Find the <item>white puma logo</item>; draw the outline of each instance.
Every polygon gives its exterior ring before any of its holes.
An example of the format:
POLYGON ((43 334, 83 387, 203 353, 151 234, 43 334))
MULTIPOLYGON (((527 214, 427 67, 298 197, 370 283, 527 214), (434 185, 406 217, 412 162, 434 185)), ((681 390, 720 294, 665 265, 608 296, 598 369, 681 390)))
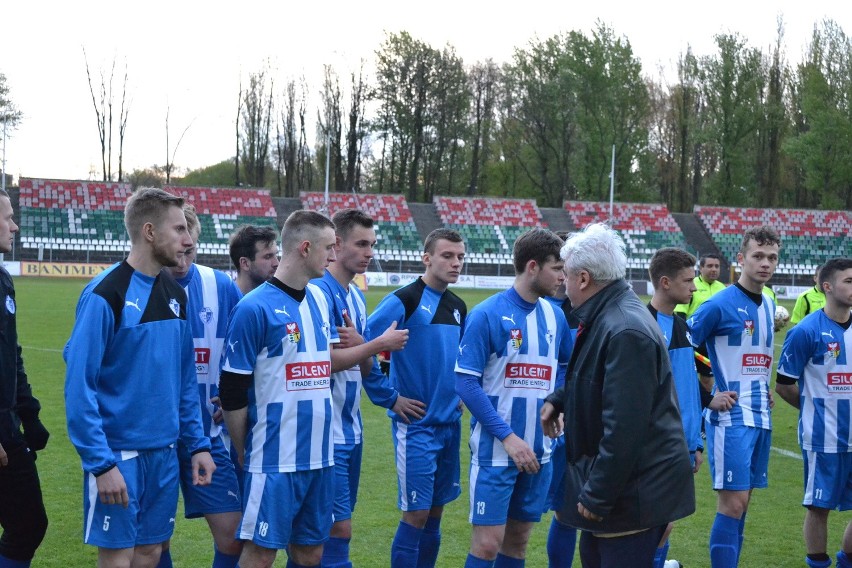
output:
POLYGON ((420 308, 425 311, 426 311, 432 315, 431 305, 428 306, 420 305, 420 308))
POLYGON ((745 314, 747 316, 749 315, 748 310, 745 308, 737 308, 737 312, 741 312, 745 314))
POLYGON ((233 497, 237 500, 239 501, 239 497, 237 494, 230 490, 228 490, 227 493, 228 496, 232 496, 233 497))
POLYGON ((137 298, 135 302, 126 301, 125 303, 125 307, 127 307, 131 306, 137 309, 137 311, 141 311, 141 309, 138 304, 139 304, 139 298, 137 298))
POLYGON ((833 339, 834 339, 833 334, 830 330, 829 332, 821 332, 821 335, 825 335, 833 339))
POLYGON ((281 309, 275 308, 274 311, 277 314, 283 314, 289 317, 290 317, 290 314, 286 311, 286 307, 285 307, 281 309))
POLYGON ((230 347, 231 352, 235 352, 235 347, 238 343, 238 341, 234 341, 233 344, 229 339, 228 343, 229 349, 230 347))
POLYGON ((508 321, 512 323, 514 325, 516 325, 513 318, 514 318, 514 314, 511 314, 511 316, 502 316, 502 320, 508 321))

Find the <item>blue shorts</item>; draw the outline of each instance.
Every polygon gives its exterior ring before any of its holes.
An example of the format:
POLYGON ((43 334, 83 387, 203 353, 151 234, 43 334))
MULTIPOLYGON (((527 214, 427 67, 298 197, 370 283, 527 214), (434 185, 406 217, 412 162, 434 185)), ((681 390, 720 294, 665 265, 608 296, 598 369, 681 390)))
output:
POLYGON ((460 494, 460 444, 461 424, 460 420, 454 423, 431 426, 423 426, 392 421, 392 431, 395 451, 398 481, 398 507, 403 511, 425 510, 437 506, 442 506, 458 498, 460 494))
POLYGON ((839 453, 828 453, 808 451, 803 452, 804 466, 804 496, 803 505, 826 509, 835 509, 843 511, 852 509, 852 453, 845 452, 839 453))
POLYGON ((357 444, 335 444, 334 451, 334 502, 333 513, 335 522, 346 520, 351 518, 356 504, 361 470, 363 443, 357 444))
POLYGON ((564 477, 567 460, 565 445, 564 434, 554 440, 550 460, 552 472, 551 480, 546 498, 545 505, 543 511, 560 511, 563 507, 565 492, 565 486, 564 477))
POLYGON ((173 532, 178 498, 178 463, 176 451, 172 446, 164 449, 141 451, 134 457, 117 462, 117 468, 124 478, 127 489, 129 502, 126 508, 120 504, 105 505, 100 501, 95 476, 90 473, 84 473, 84 543, 110 549, 120 549, 163 542, 171 538, 173 532))
POLYGON ((210 485, 198 486, 192 484, 192 470, 191 455, 182 442, 178 442, 177 446, 180 469, 180 485, 184 500, 185 518, 199 518, 207 514, 211 514, 242 511, 239 487, 234 467, 229 453, 220 436, 210 438, 211 446, 211 455, 216 466, 210 485))
POLYGON ((545 502, 551 482, 552 467, 549 462, 541 465, 540 471, 536 474, 529 474, 518 471, 514 464, 507 466, 481 466, 470 464, 470 510, 469 521, 474 525, 505 525, 508 518, 523 522, 539 522, 545 507, 545 502))
POLYGON ((768 466, 771 441, 771 430, 747 426, 722 426, 714 425, 708 421, 706 425, 706 438, 709 469, 714 490, 723 490, 742 491, 754 488, 765 488, 768 484, 768 466))
POLYGON ((233 444, 230 436, 226 429, 223 427, 220 433, 220 438, 222 439, 224 446, 230 457, 236 475, 239 489, 244 487, 244 477, 245 473, 243 467, 240 465, 239 458, 236 448, 233 444))
POLYGON ((283 473, 245 473, 245 482, 243 495, 244 511, 237 537, 242 540, 250 540, 261 547, 282 550, 289 544, 312 546, 323 544, 329 537, 332 523, 334 468, 330 466, 320 469, 283 473))

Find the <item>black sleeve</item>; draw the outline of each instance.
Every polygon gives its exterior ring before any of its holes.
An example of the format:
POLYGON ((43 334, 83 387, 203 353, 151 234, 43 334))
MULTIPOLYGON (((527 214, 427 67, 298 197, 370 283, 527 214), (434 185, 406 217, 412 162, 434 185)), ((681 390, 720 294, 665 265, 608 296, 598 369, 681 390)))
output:
POLYGON ((19 344, 16 346, 17 384, 18 384, 17 391, 16 410, 22 422, 26 423, 37 420, 41 407, 39 401, 32 394, 32 390, 25 371, 22 356, 22 350, 19 344))
POLYGON ((565 389, 564 385, 557 389, 544 400, 549 403, 553 405, 557 413, 564 413, 564 397, 565 389))
POLYGON ((784 375, 780 373, 776 373, 776 384, 789 385, 793 385, 797 383, 797 379, 784 375))
POLYGON ((248 405, 248 391, 253 381, 253 374, 240 374, 227 371, 222 371, 220 378, 219 395, 222 409, 226 411, 232 411, 244 408, 248 405))
POLYGON ((699 380, 698 385, 700 396, 700 400, 702 409, 707 408, 712 400, 713 396, 710 391, 706 390, 703 386, 699 380))

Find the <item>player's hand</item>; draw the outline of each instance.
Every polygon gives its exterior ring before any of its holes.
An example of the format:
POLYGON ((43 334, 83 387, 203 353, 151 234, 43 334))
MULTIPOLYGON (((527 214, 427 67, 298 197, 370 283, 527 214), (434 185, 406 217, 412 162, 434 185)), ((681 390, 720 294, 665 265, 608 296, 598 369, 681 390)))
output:
POLYGON ((211 403, 215 407, 214 411, 212 415, 212 419, 215 424, 219 424, 223 422, 224 418, 223 411, 221 407, 221 402, 219 396, 214 396, 209 399, 211 403))
POLYGON ((128 505, 129 501, 126 483, 118 467, 114 466, 113 468, 102 474, 96 477, 96 484, 101 503, 109 505, 119 504, 126 508, 128 505))
POLYGON ((404 348, 408 340, 409 334, 409 330, 405 329, 401 330, 397 330, 397 322, 393 321, 387 329, 378 339, 382 347, 380 351, 397 351, 404 348))
POLYGON ((336 327, 340 342, 336 345, 339 348, 347 348, 356 346, 364 343, 364 339, 357 331, 351 319, 347 314, 343 314, 344 326, 336 327))
POLYGON ((195 454, 191 457, 193 485, 203 486, 209 485, 212 479, 213 472, 216 470, 216 466, 209 451, 202 451, 195 454))
POLYGON ((768 404, 770 409, 773 409, 775 405, 774 395, 772 391, 773 390, 768 390, 768 404))
POLYGON ((4 467, 8 465, 8 457, 6 452, 1 443, 0 445, 0 467, 4 467))
POLYGON ((545 402, 540 412, 540 418, 544 434, 550 438, 554 439, 559 437, 563 432, 564 426, 562 416, 561 414, 557 414, 554 406, 550 402, 545 402))
POLYGON ((588 510, 582 504, 578 502, 577 505, 578 512, 585 518, 589 520, 598 521, 598 522, 602 520, 602 517, 595 514, 588 510))
POLYGON ((34 452, 42 450, 46 447, 50 435, 48 431, 40 420, 36 419, 23 422, 23 434, 29 448, 34 452))
POLYGON ((710 409, 718 411, 729 411, 736 403, 738 395, 736 391, 724 391, 716 393, 708 406, 710 409))
POLYGON ((693 474, 697 474, 704 460, 703 455, 703 451, 698 450, 694 453, 695 463, 693 470, 693 474))
POLYGON ((527 473, 534 474, 539 471, 540 465, 535 454, 525 441, 513 433, 508 436, 502 441, 504 448, 509 456, 514 462, 518 470, 527 473))
POLYGON ((422 419, 426 413, 426 406, 424 402, 398 395, 396 401, 391 409, 395 413, 406 423, 410 423, 410 419, 422 419))

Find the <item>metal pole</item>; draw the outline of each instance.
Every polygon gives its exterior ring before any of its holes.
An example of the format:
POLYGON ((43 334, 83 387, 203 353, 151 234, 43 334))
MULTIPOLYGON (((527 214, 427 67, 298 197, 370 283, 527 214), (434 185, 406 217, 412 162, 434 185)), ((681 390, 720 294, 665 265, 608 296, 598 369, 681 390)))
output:
POLYGON ((3 127, 3 141, 2 164, 2 181, 0 187, 2 187, 2 191, 6 192, 6 136, 8 116, 4 116, 3 127))
POLYGON ((609 213, 609 219, 610 225, 613 221, 614 186, 615 174, 614 168, 615 166, 615 146, 613 143, 612 150, 611 170, 610 179, 610 190, 609 213))
POLYGON ((330 218, 329 197, 329 180, 330 158, 330 150, 331 134, 329 131, 327 138, 326 158, 325 173, 325 187, 324 194, 325 204, 324 203, 326 213, 330 218))

